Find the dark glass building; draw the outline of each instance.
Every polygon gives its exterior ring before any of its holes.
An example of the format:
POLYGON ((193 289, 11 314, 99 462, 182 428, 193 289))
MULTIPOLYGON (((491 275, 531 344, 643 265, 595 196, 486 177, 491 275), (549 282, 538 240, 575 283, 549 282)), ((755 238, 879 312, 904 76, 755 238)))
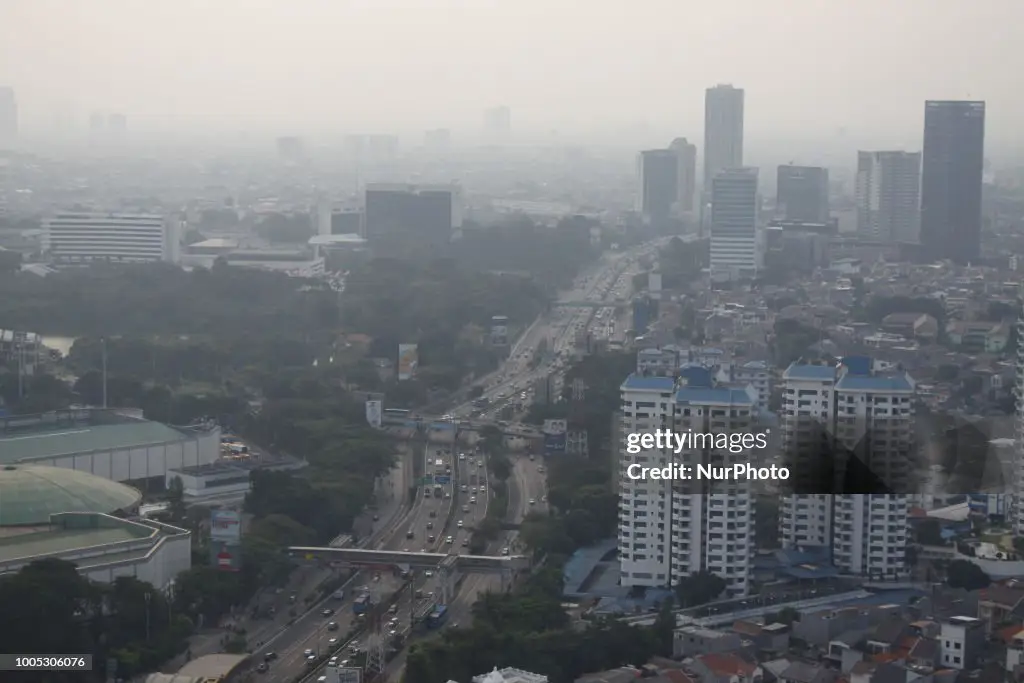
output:
POLYGON ((926 101, 925 108, 924 141, 922 156, 921 219, 920 240, 925 256, 932 259, 947 259, 961 264, 978 260, 980 253, 980 239, 984 150, 985 101, 926 101))
POLYGON ((816 223, 827 223, 829 219, 829 178, 827 169, 819 167, 784 165, 777 168, 777 194, 776 209, 777 217, 783 220, 816 223))
POLYGON ((401 252, 424 250, 434 253, 445 250, 451 242, 453 230, 461 225, 460 194, 456 186, 422 186, 373 184, 366 187, 364 216, 365 226, 365 237, 378 255, 396 255, 401 252))

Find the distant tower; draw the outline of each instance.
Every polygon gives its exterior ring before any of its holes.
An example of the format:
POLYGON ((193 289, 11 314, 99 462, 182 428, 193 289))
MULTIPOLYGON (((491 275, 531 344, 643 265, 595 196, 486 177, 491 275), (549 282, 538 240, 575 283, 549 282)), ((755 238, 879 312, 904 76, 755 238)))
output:
POLYGON ((509 136, 511 129, 511 112, 509 106, 498 106, 485 110, 484 115, 484 128, 486 136, 496 139, 503 139, 509 136))
POLYGON ((706 90, 705 101, 704 164, 704 187, 706 192, 710 187, 713 179, 722 171, 743 167, 744 117, 744 90, 730 85, 718 85, 706 90))

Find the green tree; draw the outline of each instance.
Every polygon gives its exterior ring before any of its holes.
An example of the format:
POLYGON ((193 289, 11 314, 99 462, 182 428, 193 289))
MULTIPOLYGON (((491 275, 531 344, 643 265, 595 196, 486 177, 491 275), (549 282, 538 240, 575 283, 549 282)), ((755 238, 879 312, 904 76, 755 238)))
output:
POLYGON ((990 577, 979 567, 970 561, 957 559, 950 562, 947 568, 947 584, 952 588, 962 588, 968 590, 978 590, 988 587, 991 583, 990 577))
POLYGON ((725 590, 727 586, 725 580, 705 570, 701 570, 681 579, 675 587, 676 595, 679 604, 683 607, 692 607, 702 605, 712 601, 719 597, 725 590))

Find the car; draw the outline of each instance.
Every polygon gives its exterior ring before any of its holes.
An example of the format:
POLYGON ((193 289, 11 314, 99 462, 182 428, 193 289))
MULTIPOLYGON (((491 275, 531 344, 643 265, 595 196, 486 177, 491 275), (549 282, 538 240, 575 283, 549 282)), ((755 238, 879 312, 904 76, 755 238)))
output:
POLYGON ((544 473, 545 471, 545 469, 543 465, 539 465, 537 469, 539 473, 544 473))
POLYGON ((464 528, 464 522, 461 520, 459 520, 457 524, 457 527, 461 529, 462 528, 464 528))
POLYGON ((336 647, 339 643, 339 639, 337 637, 333 637, 328 640, 328 646, 334 648, 332 647, 336 647))
POLYGON ((446 536, 445 543, 447 544, 451 544, 455 541, 454 540, 452 536, 448 536, 447 538, 446 536))
POLYGON ((433 577, 434 573, 432 570, 425 570, 424 575, 424 576, 428 578, 433 577))
POLYGON ((337 667, 339 662, 339 658, 335 655, 330 658, 328 662, 328 665, 332 667, 337 667))
POLYGON ((504 547, 501 552, 502 556, 507 556, 511 553, 508 547, 504 547))
POLYGON ((307 666, 311 668, 316 666, 317 658, 315 654, 306 657, 305 659, 307 666))
POLYGON ((529 498, 529 505, 533 506, 534 505, 536 504, 536 500, 531 498, 530 500, 529 498))
POLYGON ((462 512, 465 513, 469 513, 469 509, 468 505, 463 505, 462 508, 462 512))
POLYGON ((477 502, 477 498, 474 496, 470 498, 470 503, 472 504, 476 504, 477 502))
POLYGON ((339 630, 339 626, 337 622, 328 622, 327 627, 327 631, 332 632, 337 631, 339 630))
POLYGON ((269 670, 269 666, 266 662, 262 662, 257 666, 256 671, 259 673, 265 673, 269 670))
POLYGON ((465 454, 460 454, 459 456, 459 460, 462 461, 466 460, 465 459, 465 454))
POLYGON ((436 539, 435 535, 432 534, 428 536, 428 542, 432 543, 436 541, 436 539))
POLYGON ((321 611, 321 615, 324 617, 328 617, 333 615, 334 611, 333 609, 328 607, 329 608, 325 608, 321 611))
POLYGON ((445 500, 446 499, 450 499, 451 497, 451 492, 447 491, 446 491, 444 495, 445 500))
POLYGON ((466 485, 462 485, 461 487, 461 491, 465 493, 469 491, 469 487, 466 485))
POLYGON ((303 653, 304 657, 316 656, 315 655, 314 650, 308 648, 306 649, 305 649, 303 653))
POLYGON ((437 511, 435 510, 431 510, 429 513, 429 517, 432 518, 432 519, 437 517, 437 511))
POLYGON ((278 658, 277 652, 269 651, 264 654, 264 661, 270 662, 278 658))

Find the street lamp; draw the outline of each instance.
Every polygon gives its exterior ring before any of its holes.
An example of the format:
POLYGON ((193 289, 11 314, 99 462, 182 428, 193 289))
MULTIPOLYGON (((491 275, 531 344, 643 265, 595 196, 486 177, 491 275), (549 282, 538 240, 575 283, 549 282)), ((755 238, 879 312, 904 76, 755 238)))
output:
POLYGON ((149 642, 150 638, 150 604, 152 595, 148 591, 144 594, 145 606, 146 634, 146 641, 149 642))

